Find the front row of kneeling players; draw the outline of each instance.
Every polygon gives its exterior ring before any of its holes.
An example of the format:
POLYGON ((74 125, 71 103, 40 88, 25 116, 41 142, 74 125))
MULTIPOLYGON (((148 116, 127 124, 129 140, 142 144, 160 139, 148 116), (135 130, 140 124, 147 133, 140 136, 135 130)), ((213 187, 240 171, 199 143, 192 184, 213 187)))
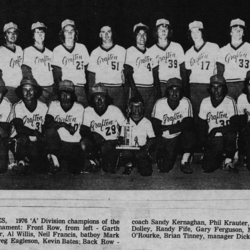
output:
MULTIPOLYGON (((152 166, 151 161, 157 161, 160 172, 169 172, 174 166, 177 156, 181 149, 183 153, 180 168, 184 173, 191 173, 190 160, 196 141, 196 134, 204 147, 204 155, 202 167, 205 172, 214 172, 224 162, 225 168, 231 172, 239 172, 234 166, 232 160, 237 149, 236 140, 239 132, 244 133, 244 139, 249 138, 248 107, 249 103, 248 79, 245 88, 246 92, 238 100, 248 100, 241 103, 242 111, 239 116, 235 101, 227 95, 227 89, 225 79, 217 75, 210 78, 209 96, 202 101, 200 109, 198 131, 194 130, 193 122, 192 107, 189 100, 183 96, 181 79, 173 78, 168 81, 165 97, 158 100, 155 105, 152 115, 152 123, 143 116, 144 103, 142 99, 136 97, 130 98, 127 120, 119 109, 113 105, 105 87, 101 84, 95 84, 90 90, 90 106, 84 110, 83 106, 76 102, 76 98, 73 82, 66 80, 59 83, 59 100, 51 102, 49 108, 38 100, 42 90, 34 78, 23 78, 16 92, 21 100, 13 106, 12 111, 8 99, 4 98, 6 91, 4 83, 0 83, 0 113, 0 137, 1 153, 0 162, 1 172, 6 172, 8 165, 8 148, 12 151, 17 163, 13 168, 20 174, 25 174, 28 166, 34 166, 34 170, 43 173, 54 174, 61 170, 63 160, 67 165, 68 171, 75 175, 85 171, 97 171, 102 168, 104 172, 115 173, 119 164, 124 163, 126 167, 123 174, 129 174, 134 166, 137 166, 139 174, 149 177, 152 173, 152 166), (127 137, 124 127, 128 122, 133 130, 132 141, 134 146, 140 146, 135 150, 129 149, 117 150, 117 145, 123 144, 123 137, 127 137), (11 123, 14 129, 11 134, 11 123), (8 144, 10 134, 10 144, 8 144)), ((249 144, 250 140, 246 140, 246 145, 248 161, 250 161, 249 144)))

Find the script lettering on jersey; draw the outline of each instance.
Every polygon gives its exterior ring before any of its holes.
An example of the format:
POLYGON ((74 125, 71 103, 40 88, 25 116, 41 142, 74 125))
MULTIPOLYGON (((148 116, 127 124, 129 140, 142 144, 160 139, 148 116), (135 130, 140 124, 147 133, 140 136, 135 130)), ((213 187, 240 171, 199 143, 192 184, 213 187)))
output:
POLYGON ((196 62, 199 66, 199 62, 204 59, 207 59, 208 58, 208 54, 206 53, 201 53, 197 58, 193 58, 193 56, 190 60, 190 65, 193 66, 196 62))
POLYGON ((19 55, 16 59, 16 60, 13 58, 11 58, 10 63, 10 67, 13 68, 16 66, 21 67, 22 61, 22 57, 20 56, 19 55))
POLYGON ((180 121, 183 117, 183 115, 179 112, 176 113, 175 112, 173 116, 168 116, 168 114, 165 114, 163 117, 163 124, 166 124, 170 122, 173 124, 177 123, 176 122, 176 121, 180 121))
POLYGON ((103 63, 107 63, 105 64, 109 65, 111 60, 118 60, 118 57, 113 54, 108 54, 108 56, 104 57, 99 56, 97 59, 97 65, 101 65, 103 63))
POLYGON ((41 58, 37 56, 35 59, 34 63, 38 65, 43 64, 46 66, 47 66, 47 63, 51 61, 51 58, 49 56, 45 56, 42 58, 41 58))
POLYGON ((228 63, 231 61, 233 61, 237 62, 237 60, 241 58, 245 58, 247 57, 247 53, 243 53, 239 51, 239 52, 236 53, 238 54, 234 54, 228 53, 225 57, 225 62, 228 63))
POLYGON ((95 130, 100 128, 101 131, 103 131, 105 127, 110 126, 114 124, 114 121, 112 120, 106 119, 102 119, 102 122, 98 123, 97 123, 93 120, 92 122, 91 120, 90 127, 91 131, 95 131, 95 130))
POLYGON ((146 56, 143 58, 138 57, 136 60, 136 65, 138 69, 140 66, 140 65, 150 63, 152 60, 153 59, 148 56, 146 56))
POLYGON ((66 66, 69 64, 75 65, 75 62, 79 60, 83 60, 83 59, 82 55, 76 54, 74 54, 70 57, 64 56, 62 60, 62 63, 65 67, 66 66))
POLYGON ((172 52, 166 52, 166 55, 161 57, 162 56, 157 56, 157 61, 158 59, 160 63, 161 62, 165 61, 166 64, 168 60, 168 59, 175 58, 176 58, 176 54, 172 52))
POLYGON ((30 123, 32 127, 36 125, 33 123, 38 122, 42 122, 43 124, 43 116, 42 116, 38 114, 34 114, 33 117, 29 117, 25 116, 23 118, 23 124, 26 125, 24 124, 28 124, 30 123))
POLYGON ((225 113, 222 111, 218 111, 214 116, 210 111, 207 115, 207 121, 208 123, 213 120, 217 123, 215 124, 218 124, 218 120, 224 119, 228 119, 227 113, 225 113))
POLYGON ((61 117, 58 115, 54 118, 56 122, 72 123, 77 123, 77 122, 76 118, 71 115, 67 115, 64 119, 64 117, 61 117))

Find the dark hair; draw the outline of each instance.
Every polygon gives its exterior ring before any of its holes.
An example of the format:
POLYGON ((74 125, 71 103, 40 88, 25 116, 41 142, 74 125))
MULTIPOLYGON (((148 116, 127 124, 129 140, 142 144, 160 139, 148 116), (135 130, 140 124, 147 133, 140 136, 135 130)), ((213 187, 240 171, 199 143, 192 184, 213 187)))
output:
POLYGON ((247 36, 248 36, 248 32, 245 26, 239 25, 234 25, 230 27, 228 31, 228 34, 231 39, 231 36, 232 28, 235 27, 239 26, 240 27, 243 29, 243 34, 242 41, 245 41, 247 36))
MULTIPOLYGON (((9 29, 7 30, 3 33, 4 40, 5 38, 6 40, 6 36, 9 29)), ((19 37, 20 33, 21 32, 17 29, 16 28, 17 39, 19 37)))
POLYGON ((242 90, 242 94, 243 93, 247 95, 249 94, 248 86, 250 79, 248 79, 246 78, 244 82, 244 86, 242 90))
MULTIPOLYGON (((172 40, 173 36, 173 30, 171 26, 169 25, 167 25, 168 29, 169 30, 167 39, 172 40)), ((156 26, 153 30, 153 35, 155 39, 158 39, 158 28, 163 24, 156 26)))
MULTIPOLYGON (((41 96, 43 91, 42 87, 38 85, 39 86, 30 85, 33 86, 35 89, 35 99, 37 99, 41 96)), ((15 92, 17 96, 19 99, 23 99, 23 95, 22 88, 24 85, 20 86, 18 86, 15 90, 15 92)))
MULTIPOLYGON (((223 96, 226 96, 228 92, 228 88, 226 84, 221 86, 223 86, 223 96)), ((207 88, 207 92, 209 93, 209 95, 213 94, 211 92, 211 89, 212 85, 210 84, 208 90, 207 88)))
MULTIPOLYGON (((175 86, 170 86, 170 87, 166 88, 165 93, 165 97, 167 97, 168 99, 169 95, 169 89, 172 87, 173 87, 175 86)), ((180 88, 180 101, 184 96, 183 88, 182 87, 178 87, 180 88)))
MULTIPOLYGON (((65 42, 64 29, 66 26, 60 31, 59 36, 59 38, 62 44, 63 43, 65 42)), ((75 26, 70 25, 74 28, 75 33, 74 42, 77 42, 78 40, 79 32, 75 27, 75 26)))
POLYGON ((71 94, 71 101, 73 102, 77 102, 77 95, 76 97, 75 91, 60 90, 58 92, 58 99, 61 103, 61 92, 66 92, 71 94))
POLYGON ((116 33, 114 29, 113 30, 112 26, 107 24, 108 25, 102 25, 99 30, 98 36, 101 44, 102 44, 102 39, 99 35, 101 31, 102 28, 106 26, 110 27, 112 34, 112 38, 113 44, 115 44, 116 38, 116 33))
MULTIPOLYGON (((205 41, 203 42, 207 41, 207 35, 205 30, 203 29, 199 29, 202 35, 202 39, 205 41)), ((194 43, 192 38, 191 35, 191 30, 188 30, 187 37, 188 37, 188 41, 192 44, 194 43)))
MULTIPOLYGON (((112 104, 113 104, 113 100, 108 94, 104 96, 106 97, 105 101, 107 106, 108 106, 112 104)), ((90 105, 93 109, 95 106, 95 104, 94 100, 95 94, 92 94, 89 99, 89 107, 90 105)))
POLYGON ((134 32, 134 38, 136 38, 138 34, 141 30, 144 30, 147 35, 148 35, 149 31, 148 28, 147 28, 143 26, 140 26, 136 28, 134 32))
POLYGON ((44 32, 46 36, 47 29, 43 27, 39 27, 41 28, 36 28, 32 30, 31 29, 31 34, 33 45, 35 41, 34 37, 35 31, 36 29, 44 31, 44 32))

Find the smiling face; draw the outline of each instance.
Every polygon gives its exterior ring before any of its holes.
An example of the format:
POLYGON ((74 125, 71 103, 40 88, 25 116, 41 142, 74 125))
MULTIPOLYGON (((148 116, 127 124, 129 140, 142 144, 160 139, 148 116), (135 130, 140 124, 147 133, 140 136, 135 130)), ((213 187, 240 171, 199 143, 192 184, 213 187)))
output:
POLYGON ((202 40, 202 33, 199 28, 192 28, 191 31, 191 35, 192 39, 194 42, 198 42, 202 40))
POLYGON ((99 109, 105 109, 106 107, 106 96, 103 94, 95 94, 94 99, 94 103, 96 108, 99 109))
POLYGON ((5 35, 6 43, 7 45, 11 44, 15 44, 17 40, 18 34, 16 29, 12 28, 11 28, 7 30, 5 35))
POLYGON ((22 90, 23 98, 26 103, 32 103, 34 101, 35 97, 36 90, 34 86, 29 84, 26 84, 22 86, 22 90))
POLYGON ((145 30, 141 29, 136 36, 136 42, 137 46, 145 46, 146 42, 147 42, 147 32, 146 34, 145 30))
POLYGON ((180 87, 174 86, 172 86, 168 88, 168 98, 170 102, 178 102, 180 99, 181 90, 180 87))
POLYGON ((210 88, 211 94, 211 96, 214 100, 218 102, 222 100, 224 96, 223 91, 223 86, 222 84, 214 83, 210 85, 212 86, 210 88))
POLYGON ((65 42, 66 44, 70 44, 74 43, 75 37, 75 28, 73 26, 69 25, 67 25, 67 26, 63 28, 64 38, 65 36, 65 42))

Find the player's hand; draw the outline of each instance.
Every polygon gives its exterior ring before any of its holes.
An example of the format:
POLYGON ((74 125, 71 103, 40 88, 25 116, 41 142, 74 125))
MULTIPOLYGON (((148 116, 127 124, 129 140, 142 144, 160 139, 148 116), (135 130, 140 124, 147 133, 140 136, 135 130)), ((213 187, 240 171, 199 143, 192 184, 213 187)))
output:
POLYGON ((213 128, 209 134, 208 133, 208 138, 209 140, 213 139, 216 134, 216 133, 220 132, 220 129, 218 128, 213 128))
POLYGON ((169 130, 169 127, 171 126, 167 125, 162 125, 161 127, 161 131, 165 131, 169 130))
POLYGON ((7 131, 1 127, 0 128, 0 135, 2 138, 6 138, 8 135, 7 131))
POLYGON ((75 131, 74 127, 69 124, 65 124, 65 128, 68 130, 71 135, 74 135, 75 131))
POLYGON ((45 139, 42 134, 43 133, 41 133, 37 130, 35 130, 35 135, 34 133, 35 137, 36 135, 37 141, 44 141, 45 139))

